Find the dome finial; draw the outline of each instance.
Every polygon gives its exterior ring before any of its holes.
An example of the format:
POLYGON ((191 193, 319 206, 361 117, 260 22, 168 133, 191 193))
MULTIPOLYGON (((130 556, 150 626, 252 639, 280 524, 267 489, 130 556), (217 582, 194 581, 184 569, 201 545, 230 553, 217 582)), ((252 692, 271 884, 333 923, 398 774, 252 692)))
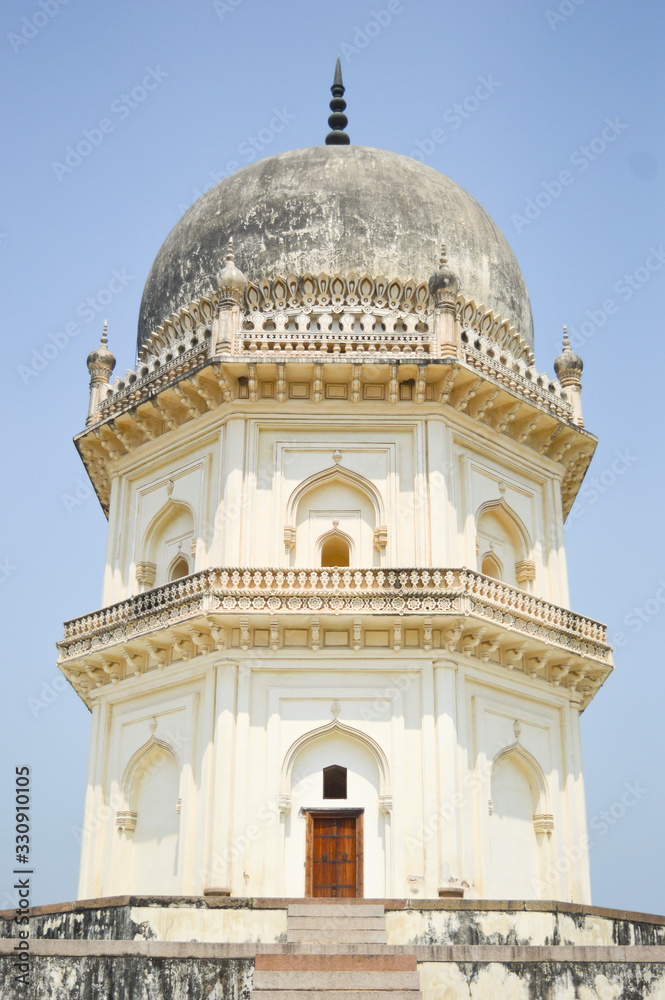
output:
POLYGON ((333 84, 331 90, 333 97, 330 103, 331 114, 327 122, 332 130, 326 137, 325 145, 349 145, 351 140, 344 130, 348 123, 348 119, 344 112, 346 108, 346 103, 343 97, 345 90, 343 83, 341 66, 339 56, 336 65, 333 84))
POLYGON ((556 359, 554 363, 555 372, 563 387, 574 383, 579 385, 583 369, 583 363, 580 357, 572 351, 568 335, 567 326, 563 325, 563 348, 562 352, 556 359))
POLYGON ((96 422, 101 418, 100 405, 116 363, 116 359, 107 347, 108 335, 107 336, 108 325, 105 319, 99 347, 88 354, 87 365, 90 376, 90 393, 88 415, 86 422, 86 426, 96 422))
POLYGON ((442 242, 439 263, 441 267, 448 263, 446 244, 442 242))
POLYGON ((565 349, 570 348, 570 342, 568 337, 567 326, 565 323, 563 326, 563 348, 565 349))
POLYGON ((231 235, 228 240, 226 259, 227 263, 234 263, 235 261, 233 243, 233 238, 231 235))
POLYGON ((90 372, 91 376, 102 376, 106 383, 115 366, 116 360, 107 347, 108 339, 108 325, 105 319, 99 347, 91 352, 87 360, 87 365, 90 372))

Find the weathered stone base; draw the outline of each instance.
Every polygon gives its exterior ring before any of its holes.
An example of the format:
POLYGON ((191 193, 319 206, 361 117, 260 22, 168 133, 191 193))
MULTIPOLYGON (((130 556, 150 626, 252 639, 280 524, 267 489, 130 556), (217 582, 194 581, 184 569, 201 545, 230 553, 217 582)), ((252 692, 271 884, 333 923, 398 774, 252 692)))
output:
MULTIPOLYGON (((387 944, 287 941, 287 911, 294 900, 151 898, 124 897, 34 908, 30 923, 28 987, 15 980, 16 932, 13 910, 0 913, 0 1000, 24 997, 71 1000, 250 1000, 257 956, 318 956, 308 965, 323 971, 357 963, 362 968, 391 968, 401 955, 415 956, 423 1000, 665 1000, 665 918, 562 903, 484 902, 449 899, 425 901, 373 900, 385 907, 387 944), (372 967, 360 956, 374 956, 372 967)), ((340 901, 352 921, 354 905, 372 901, 340 901)), ((261 967, 293 965, 294 958, 283 963, 262 959, 261 967)))

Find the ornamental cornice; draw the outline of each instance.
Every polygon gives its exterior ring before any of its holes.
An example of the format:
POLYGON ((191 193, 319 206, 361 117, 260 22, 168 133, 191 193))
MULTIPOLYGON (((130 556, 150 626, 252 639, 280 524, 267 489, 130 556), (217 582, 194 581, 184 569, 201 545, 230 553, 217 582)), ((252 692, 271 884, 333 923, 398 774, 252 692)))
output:
MULTIPOLYGON (((297 405, 335 402, 348 408, 357 405, 421 406, 450 408, 562 465, 562 499, 565 516, 571 507, 596 445, 596 439, 587 431, 571 422, 566 403, 535 380, 531 380, 502 364, 508 358, 496 350, 480 363, 481 350, 461 340, 462 359, 410 360, 376 356, 354 361, 341 354, 318 364, 314 358, 291 355, 280 361, 231 357, 209 358, 205 345, 195 346, 167 364, 164 372, 138 380, 122 398, 111 397, 104 404, 106 415, 76 437, 76 443, 103 508, 107 511, 110 493, 109 465, 152 440, 224 405, 256 406, 265 411, 278 404, 297 405)), ((492 352, 489 342, 476 337, 474 343, 492 352)))
POLYGON ((95 688, 220 649, 279 651, 297 634, 295 645, 316 651, 325 647, 328 631, 347 636, 349 650, 378 649, 371 635, 386 635, 385 646, 395 651, 408 648, 405 637, 408 630, 411 647, 427 651, 439 648, 461 653, 484 663, 497 662, 504 667, 570 690, 583 708, 612 669, 605 626, 468 570, 346 570, 216 569, 202 572, 66 623, 64 639, 59 643, 59 666, 85 701, 95 688))
POLYGON ((225 404, 262 405, 332 402, 347 405, 443 404, 563 464, 562 493, 564 516, 570 509, 595 447, 595 439, 583 430, 572 403, 558 381, 535 370, 529 349, 514 328, 482 306, 457 295, 453 320, 440 316, 426 283, 360 276, 292 275, 248 284, 240 307, 226 304, 218 291, 191 303, 159 327, 141 353, 136 369, 94 390, 86 430, 75 439, 103 508, 107 511, 110 494, 109 465, 141 445, 225 404))

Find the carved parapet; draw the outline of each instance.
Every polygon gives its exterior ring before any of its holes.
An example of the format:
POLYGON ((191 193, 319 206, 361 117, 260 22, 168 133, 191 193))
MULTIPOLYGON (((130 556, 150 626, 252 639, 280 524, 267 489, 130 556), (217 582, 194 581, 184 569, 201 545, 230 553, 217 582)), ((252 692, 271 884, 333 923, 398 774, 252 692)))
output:
POLYGON ((333 615, 357 652, 375 645, 376 612, 386 616, 383 641, 395 653, 407 645, 427 651, 437 649, 465 655, 496 670, 500 666, 554 686, 584 707, 611 670, 611 655, 604 626, 488 577, 465 569, 412 568, 408 569, 274 568, 225 568, 205 570, 66 623, 64 640, 59 643, 61 668, 87 704, 91 704, 102 686, 131 679, 199 656, 214 655, 214 649, 268 647, 274 651, 293 645, 320 651, 333 615))

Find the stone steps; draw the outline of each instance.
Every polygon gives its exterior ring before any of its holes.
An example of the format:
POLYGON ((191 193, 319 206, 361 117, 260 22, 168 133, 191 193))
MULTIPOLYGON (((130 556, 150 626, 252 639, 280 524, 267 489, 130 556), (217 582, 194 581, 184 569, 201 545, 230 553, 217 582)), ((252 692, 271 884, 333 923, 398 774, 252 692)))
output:
POLYGON ((415 955, 386 953, 386 923, 384 905, 332 900, 292 904, 288 906, 287 927, 287 943, 297 947, 286 954, 257 955, 251 1000, 361 1000, 369 995, 377 1000, 421 1000, 419 976, 415 955), (368 954, 335 953, 335 947, 348 944, 378 945, 377 952, 368 954), (326 953, 313 954, 308 950, 311 942, 323 945, 326 953), (304 944, 303 952, 298 953, 297 944, 304 944))
POLYGON ((355 903, 351 904, 334 901, 329 903, 290 904, 288 908, 287 925, 287 942, 319 942, 329 944, 354 944, 359 943, 382 944, 387 943, 385 911, 383 905, 355 903))

